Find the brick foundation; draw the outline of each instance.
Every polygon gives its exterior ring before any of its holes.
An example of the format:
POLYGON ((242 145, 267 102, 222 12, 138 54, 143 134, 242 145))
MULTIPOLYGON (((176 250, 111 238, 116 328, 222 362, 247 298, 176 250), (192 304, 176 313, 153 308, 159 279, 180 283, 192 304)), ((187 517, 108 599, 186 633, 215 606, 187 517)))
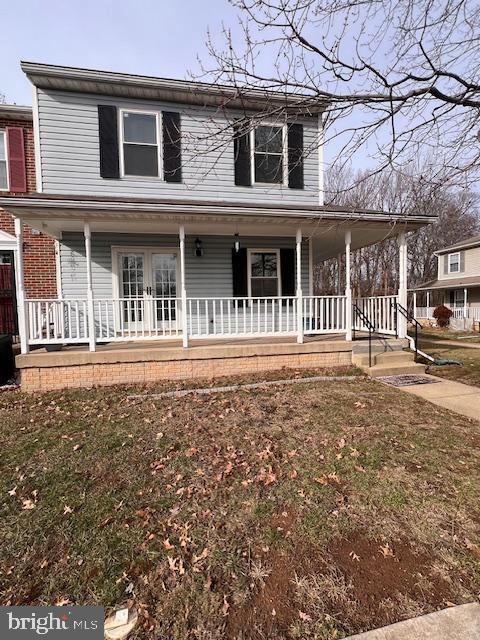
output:
POLYGON ((21 372, 21 386, 23 391, 28 392, 58 390, 68 388, 103 386, 119 384, 141 384, 164 380, 182 380, 198 378, 211 378, 225 376, 247 374, 284 368, 294 369, 351 365, 351 350, 335 350, 322 352, 211 358, 195 358, 139 362, 109 362, 71 365, 35 366, 23 368, 21 372))

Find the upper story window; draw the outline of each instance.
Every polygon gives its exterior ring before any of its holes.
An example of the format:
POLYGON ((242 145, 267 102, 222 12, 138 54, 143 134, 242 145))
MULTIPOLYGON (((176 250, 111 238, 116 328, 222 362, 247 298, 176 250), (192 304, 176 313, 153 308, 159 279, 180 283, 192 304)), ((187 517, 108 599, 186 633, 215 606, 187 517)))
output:
POLYGON ((287 166, 286 149, 286 127, 278 125, 265 125, 261 124, 253 129, 252 156, 252 166, 255 183, 280 184, 285 183, 285 178, 287 166))
POLYGON ((455 253, 449 254, 448 259, 448 272, 451 273, 458 273, 460 270, 460 253, 459 252, 455 253))
POLYGON ((249 293, 250 297, 263 297, 280 296, 279 264, 279 250, 251 250, 249 253, 249 293))
POLYGON ((158 113, 130 111, 122 111, 121 123, 123 170, 123 176, 135 176, 158 177, 160 164, 159 159, 160 148, 158 130, 159 132, 158 113))
POLYGON ((8 190, 9 188, 8 180, 7 159, 7 150, 6 131, 0 131, 0 190, 8 190))

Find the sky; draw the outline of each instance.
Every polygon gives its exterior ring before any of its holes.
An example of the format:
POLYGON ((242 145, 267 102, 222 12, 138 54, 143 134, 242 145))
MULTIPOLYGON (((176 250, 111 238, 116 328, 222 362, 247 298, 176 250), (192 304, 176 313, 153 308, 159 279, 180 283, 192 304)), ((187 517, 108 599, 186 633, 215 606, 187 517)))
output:
POLYGON ((205 42, 208 27, 215 33, 220 32, 222 20, 235 26, 235 11, 226 0, 18 0, 14 3, 2 0, 0 14, 0 93, 5 94, 6 102, 30 105, 32 100, 31 86, 19 67, 22 60, 182 79, 188 78, 189 70, 198 71, 197 54, 207 59, 205 42))

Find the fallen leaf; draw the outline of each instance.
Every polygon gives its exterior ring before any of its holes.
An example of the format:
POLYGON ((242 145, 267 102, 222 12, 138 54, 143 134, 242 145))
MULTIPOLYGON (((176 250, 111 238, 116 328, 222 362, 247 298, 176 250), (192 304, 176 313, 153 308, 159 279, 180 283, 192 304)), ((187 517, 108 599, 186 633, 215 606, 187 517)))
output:
POLYGON ((356 561, 360 561, 360 557, 353 551, 351 551, 349 555, 352 559, 352 560, 356 561))
POLYGON ((222 610, 223 616, 227 616, 228 615, 228 611, 230 607, 230 606, 227 600, 226 595, 224 595, 223 599, 223 603, 222 610))
POLYGON ((192 560, 194 564, 195 564, 203 560, 209 555, 209 551, 208 548, 204 548, 201 554, 197 556, 194 555, 192 560))
POLYGON ((166 550, 170 550, 174 548, 174 545, 171 544, 169 540, 169 538, 168 538, 163 541, 163 545, 166 550))
POLYGON ((299 611, 299 618, 303 621, 310 621, 312 620, 311 616, 310 616, 302 611, 299 611))
POLYGON ((8 495, 11 496, 15 496, 17 491, 17 486, 14 487, 14 488, 8 491, 8 495))
POLYGON ((394 557, 394 553, 388 543, 384 546, 381 546, 380 549, 384 557, 394 557))
POLYGON ((73 509, 70 506, 66 505, 64 507, 63 514, 65 515, 73 513, 73 509))
POLYGON ((71 603, 71 601, 67 598, 60 598, 55 602, 55 606, 64 606, 71 603))
POLYGON ((34 509, 36 505, 35 504, 31 499, 25 499, 23 500, 22 501, 22 508, 25 510, 29 510, 34 509))

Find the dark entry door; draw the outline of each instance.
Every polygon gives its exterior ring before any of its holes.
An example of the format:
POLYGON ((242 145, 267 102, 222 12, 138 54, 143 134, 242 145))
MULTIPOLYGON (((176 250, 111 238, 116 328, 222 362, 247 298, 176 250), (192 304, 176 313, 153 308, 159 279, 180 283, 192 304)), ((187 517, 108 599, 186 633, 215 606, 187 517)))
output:
POLYGON ((0 252, 0 335, 5 334, 14 336, 18 334, 17 310, 16 306, 15 289, 14 256, 13 252, 0 252))

